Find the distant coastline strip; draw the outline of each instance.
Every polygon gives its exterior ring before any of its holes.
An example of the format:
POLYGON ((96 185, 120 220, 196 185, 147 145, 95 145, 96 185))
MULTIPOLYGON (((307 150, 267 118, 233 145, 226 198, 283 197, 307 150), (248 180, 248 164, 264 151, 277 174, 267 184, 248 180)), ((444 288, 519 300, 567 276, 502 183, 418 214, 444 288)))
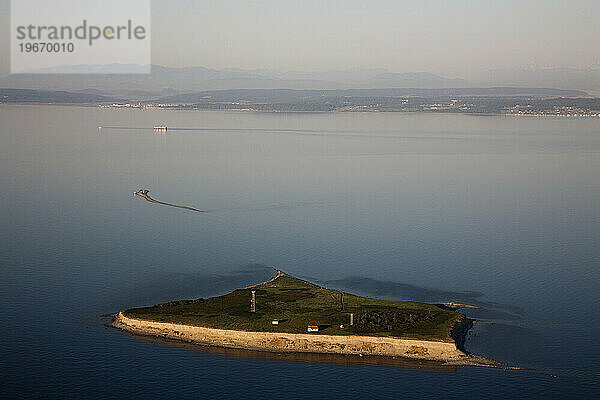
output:
POLYGON ((187 206, 168 203, 156 200, 152 198, 148 195, 149 191, 144 189, 141 189, 136 192, 134 192, 134 196, 139 196, 150 202, 163 205, 180 208, 189 210, 197 212, 205 213, 206 211, 201 210, 191 207, 187 206))

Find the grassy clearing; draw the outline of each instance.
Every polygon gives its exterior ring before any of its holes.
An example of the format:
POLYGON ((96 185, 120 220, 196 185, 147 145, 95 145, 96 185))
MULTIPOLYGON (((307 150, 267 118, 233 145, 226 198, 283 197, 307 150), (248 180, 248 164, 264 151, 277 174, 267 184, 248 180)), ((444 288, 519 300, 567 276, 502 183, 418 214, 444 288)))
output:
POLYGON ((454 341, 450 336, 451 327, 463 315, 430 304, 411 302, 371 299, 320 287, 285 274, 271 281, 252 288, 239 289, 221 296, 205 299, 174 301, 153 306, 126 310, 125 315, 130 317, 157 321, 233 330, 298 333, 306 333, 308 325, 319 325, 319 334, 386 336, 431 340, 454 341), (251 290, 256 290, 256 312, 250 312, 251 290), (349 325, 349 313, 354 313, 354 326, 349 325), (280 325, 272 325, 272 320, 278 320, 280 325))

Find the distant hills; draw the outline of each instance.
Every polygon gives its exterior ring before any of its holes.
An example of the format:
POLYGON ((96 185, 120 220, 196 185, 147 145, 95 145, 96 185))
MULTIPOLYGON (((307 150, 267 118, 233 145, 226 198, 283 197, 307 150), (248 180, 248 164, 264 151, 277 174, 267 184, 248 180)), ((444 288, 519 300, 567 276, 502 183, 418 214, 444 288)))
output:
POLYGON ((559 89, 513 88, 495 87, 497 88, 459 88, 437 89, 400 88, 386 89, 345 89, 323 90, 293 89, 238 89, 203 91, 173 94, 145 100, 131 100, 94 93, 24 89, 0 89, 0 103, 53 103, 57 104, 76 103, 100 104, 104 106, 121 107, 202 110, 227 110, 271 112, 330 112, 334 111, 383 112, 424 112, 447 113, 504 114, 550 115, 600 117, 600 98, 587 97, 585 92, 559 89))
POLYGON ((428 73, 391 73, 381 69, 359 69, 343 71, 303 72, 282 72, 262 70, 212 69, 199 66, 176 68, 152 65, 150 74, 130 74, 146 70, 148 66, 109 64, 111 65, 84 65, 59 67, 36 70, 36 74, 16 74, 0 77, 0 87, 11 88, 53 90, 86 91, 101 90, 107 95, 148 97, 171 93, 208 90, 239 89, 335 89, 366 88, 444 88, 468 86, 466 81, 459 79, 450 79, 428 73))
POLYGON ((579 70, 575 69, 496 70, 477 75, 468 80, 444 77, 426 72, 393 73, 382 69, 353 69, 309 72, 295 71, 283 72, 266 70, 214 69, 197 66, 178 68, 155 65, 112 64, 108 65, 84 65, 59 67, 36 70, 36 74, 17 74, 0 76, 0 88, 45 91, 37 93, 32 92, 4 91, 4 101, 32 101, 50 96, 58 103, 68 96, 64 92, 72 92, 69 102, 101 102, 121 100, 135 101, 186 102, 200 102, 204 96, 227 96, 223 101, 238 100, 256 102, 258 98, 264 97, 266 102, 277 102, 281 95, 288 101, 297 101, 307 96, 308 90, 313 95, 333 97, 346 96, 376 97, 395 96, 420 96, 424 97, 455 96, 548 96, 579 97, 600 94, 600 69, 579 70), (214 93, 214 91, 248 90, 236 92, 232 97, 232 92, 214 93), (151 74, 135 74, 149 69, 151 74), (47 91, 57 91, 51 96, 47 91))

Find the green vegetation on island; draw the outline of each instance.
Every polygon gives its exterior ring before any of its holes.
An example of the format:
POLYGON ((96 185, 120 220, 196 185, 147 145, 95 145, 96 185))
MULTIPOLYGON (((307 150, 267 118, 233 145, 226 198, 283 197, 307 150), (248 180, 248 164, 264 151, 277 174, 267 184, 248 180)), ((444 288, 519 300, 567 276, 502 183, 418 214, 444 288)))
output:
POLYGON ((461 346, 464 340, 464 335, 470 325, 464 315, 437 305, 415 302, 372 299, 321 287, 288 275, 278 272, 277 276, 267 282, 251 287, 235 290, 225 295, 205 299, 173 301, 148 307, 130 309, 123 312, 125 316, 140 319, 222 329, 257 332, 307 333, 308 327, 318 327, 318 334, 335 335, 389 336, 413 339, 454 342, 461 346), (255 311, 251 306, 253 291, 255 298, 255 311))

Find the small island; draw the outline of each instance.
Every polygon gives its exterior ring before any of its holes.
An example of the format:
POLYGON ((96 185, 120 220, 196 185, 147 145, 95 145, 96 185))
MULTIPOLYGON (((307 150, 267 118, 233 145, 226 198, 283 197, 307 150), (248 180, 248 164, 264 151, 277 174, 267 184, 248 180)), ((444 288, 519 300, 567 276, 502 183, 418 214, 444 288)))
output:
POLYGON ((180 340, 205 345, 263 351, 323 353, 368 356, 403 357, 415 359, 432 360, 455 365, 496 365, 494 361, 468 354, 464 348, 465 335, 474 322, 448 305, 438 305, 415 302, 374 299, 325 288, 278 271, 276 275, 266 282, 207 299, 173 301, 148 307, 130 309, 117 313, 111 325, 134 334, 180 340))

